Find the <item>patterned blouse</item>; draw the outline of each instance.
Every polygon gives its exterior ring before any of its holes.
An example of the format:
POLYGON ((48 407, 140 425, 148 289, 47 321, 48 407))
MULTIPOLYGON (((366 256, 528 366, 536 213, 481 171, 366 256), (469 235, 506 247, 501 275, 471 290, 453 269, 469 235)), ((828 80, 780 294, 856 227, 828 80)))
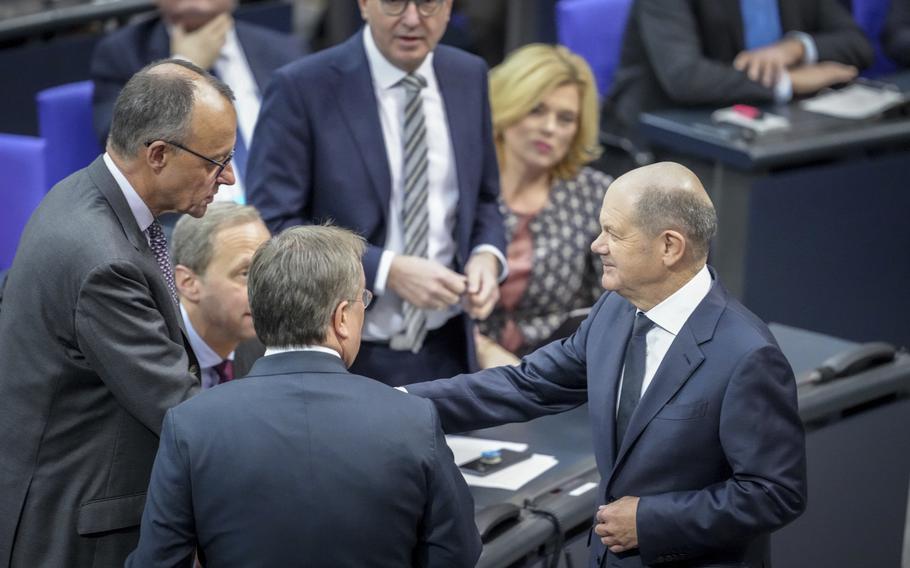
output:
POLYGON ((599 171, 585 166, 573 181, 556 180, 552 186, 547 204, 538 212, 528 215, 514 214, 500 199, 500 208, 504 216, 509 243, 507 251, 509 275, 501 287, 501 300, 488 319, 479 323, 480 331, 520 356, 538 347, 565 322, 572 310, 591 306, 602 293, 601 282, 602 267, 599 257, 591 252, 590 245, 600 232, 599 215, 603 197, 612 178, 599 171))

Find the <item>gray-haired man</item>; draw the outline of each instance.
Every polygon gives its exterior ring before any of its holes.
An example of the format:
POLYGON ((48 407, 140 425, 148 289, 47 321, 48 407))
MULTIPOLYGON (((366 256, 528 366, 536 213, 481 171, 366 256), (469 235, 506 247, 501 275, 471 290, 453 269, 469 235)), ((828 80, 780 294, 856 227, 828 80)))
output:
POLYGON ((211 565, 324 566, 474 566, 481 547, 473 517, 473 501, 447 447, 432 404, 346 371, 358 353, 364 312, 371 299, 362 270, 363 239, 336 227, 307 226, 290 229, 263 245, 253 258, 249 278, 250 303, 257 333, 268 347, 266 356, 255 363, 248 379, 224 384, 172 409, 166 415, 145 509, 139 546, 127 566, 190 566, 196 546, 201 560, 211 565))
POLYGON ((271 236, 255 208, 227 202, 212 204, 203 218, 184 216, 178 221, 172 236, 176 283, 181 303, 181 312, 190 344, 199 362, 203 389, 245 376, 254 359, 262 354, 263 348, 256 338, 248 302, 247 281, 250 263, 256 249, 271 236), (245 348, 234 352, 243 341, 245 348))
POLYGON ((195 360, 185 341, 165 239, 156 217, 167 210, 202 216, 220 184, 234 183, 233 169, 228 164, 235 140, 236 122, 231 90, 196 66, 176 60, 151 65, 128 81, 116 103, 107 152, 86 168, 61 181, 45 198, 26 226, 4 293, 0 332, 0 566, 120 566, 138 541, 138 527, 164 412, 199 390, 195 360))

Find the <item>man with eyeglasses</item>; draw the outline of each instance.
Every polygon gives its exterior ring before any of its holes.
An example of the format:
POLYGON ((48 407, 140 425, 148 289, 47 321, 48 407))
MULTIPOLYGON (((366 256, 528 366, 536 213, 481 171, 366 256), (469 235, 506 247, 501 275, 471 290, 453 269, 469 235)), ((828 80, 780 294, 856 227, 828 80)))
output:
POLYGON ((138 541, 140 518, 165 411, 199 391, 198 365, 183 329, 166 241, 157 217, 168 210, 202 217, 221 184, 231 185, 235 178, 229 160, 235 142, 236 120, 230 88, 194 65, 183 60, 167 60, 146 67, 126 84, 115 106, 111 134, 105 155, 57 184, 43 200, 26 226, 6 284, 0 321, 0 514, 0 566, 120 566, 138 541))
POLYGON ((429 401, 410 396, 348 371, 358 352, 364 315, 371 299, 361 262, 365 242, 352 232, 331 225, 290 228, 260 247, 252 259, 248 278, 250 306, 256 331, 269 350, 255 363, 248 378, 223 384, 175 407, 166 414, 143 517, 140 541, 126 566, 192 566, 194 551, 207 566, 344 566, 468 568, 475 565, 482 547, 474 521, 473 499, 445 441, 436 412, 429 401))
POLYGON ((498 298, 498 282, 505 272, 503 219, 498 207, 498 171, 491 131, 485 63, 478 58, 447 46, 437 45, 451 15, 451 0, 358 0, 365 27, 345 43, 304 58, 277 71, 265 95, 249 163, 248 201, 259 209, 273 234, 287 227, 329 219, 366 237, 364 261, 367 283, 377 297, 365 320, 363 346, 353 370, 393 385, 465 372, 474 366, 472 319, 486 319, 498 298))

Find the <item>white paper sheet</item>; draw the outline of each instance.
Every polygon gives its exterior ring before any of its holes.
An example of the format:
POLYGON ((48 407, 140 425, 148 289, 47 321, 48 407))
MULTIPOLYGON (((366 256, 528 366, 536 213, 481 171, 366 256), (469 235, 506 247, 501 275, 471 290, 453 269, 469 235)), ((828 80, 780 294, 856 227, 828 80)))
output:
POLYGON ((886 88, 878 88, 860 84, 853 84, 842 89, 821 94, 800 103, 803 108, 808 111, 840 118, 855 119, 863 119, 875 116, 886 110, 903 102, 905 96, 897 90, 886 88))
MULTIPOLYGON (((517 490, 557 464, 558 460, 552 456, 540 454, 533 454, 529 458, 486 476, 477 476, 462 472, 465 482, 470 486, 517 490)), ((483 451, 501 449, 507 449, 520 452, 527 450, 528 444, 457 436, 447 436, 446 441, 454 455, 455 463, 460 465, 479 458, 483 451)))

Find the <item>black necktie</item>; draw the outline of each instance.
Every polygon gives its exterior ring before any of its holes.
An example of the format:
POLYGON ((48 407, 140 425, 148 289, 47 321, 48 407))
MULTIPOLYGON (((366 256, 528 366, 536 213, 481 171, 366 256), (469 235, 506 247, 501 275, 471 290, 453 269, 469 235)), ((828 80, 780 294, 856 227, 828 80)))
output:
POLYGON ((632 333, 626 348, 624 366, 624 371, 622 377, 622 387, 616 419, 615 442, 616 451, 619 450, 631 418, 640 400, 646 360, 646 336, 649 330, 654 327, 654 323, 641 312, 637 312, 632 333))

